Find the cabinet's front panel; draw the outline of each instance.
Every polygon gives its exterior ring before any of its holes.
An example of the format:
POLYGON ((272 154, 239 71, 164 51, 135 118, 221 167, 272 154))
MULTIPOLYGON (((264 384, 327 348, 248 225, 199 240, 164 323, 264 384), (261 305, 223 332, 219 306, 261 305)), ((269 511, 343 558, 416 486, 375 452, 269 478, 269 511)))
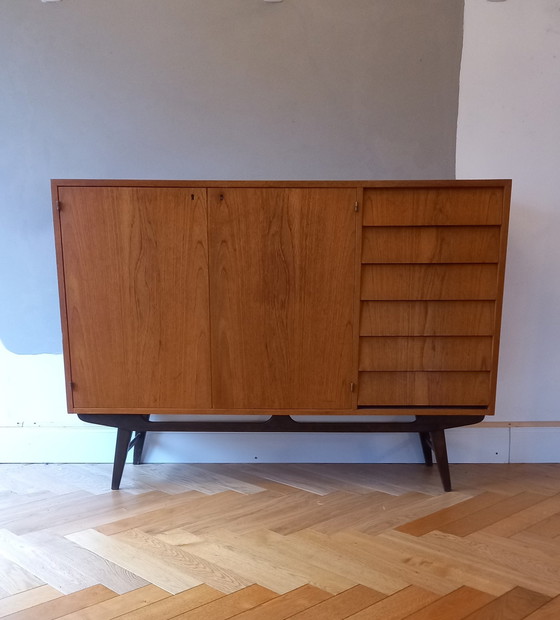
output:
POLYGON ((210 299, 212 334, 213 405, 221 409, 343 409, 352 407, 351 383, 356 380, 353 359, 356 228, 356 189, 320 188, 214 188, 209 190, 210 258, 210 299))
POLYGON ((432 187, 380 187, 364 189, 364 204, 361 283, 360 370, 358 405, 374 407, 477 407, 491 409, 495 386, 497 329, 503 274, 503 255, 504 187, 436 185, 432 187))
POLYGON ((82 410, 101 408, 125 410, 179 408, 206 408, 211 406, 208 300, 207 235, 206 191, 199 189, 112 187, 59 187, 61 244, 64 274, 69 374, 72 382, 72 406, 82 410))

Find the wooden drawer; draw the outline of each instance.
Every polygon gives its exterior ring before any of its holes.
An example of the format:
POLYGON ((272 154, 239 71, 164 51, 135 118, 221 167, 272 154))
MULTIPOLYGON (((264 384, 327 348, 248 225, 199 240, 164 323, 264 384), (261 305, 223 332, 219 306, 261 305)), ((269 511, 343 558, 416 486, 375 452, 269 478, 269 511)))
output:
POLYGON ((492 357, 492 337, 360 337, 360 352, 359 371, 437 371, 442 370, 455 371, 459 370, 472 371, 485 371, 490 370, 492 357))
POLYGON ((478 264, 458 265, 447 264, 443 265, 362 265, 361 300, 469 300, 495 299, 497 294, 498 270, 496 264, 478 264))
POLYGON ((360 335, 365 336, 481 336, 492 335, 494 330, 495 303, 491 301, 362 301, 361 306, 360 335))
POLYGON ((457 187, 442 188, 388 188, 368 189, 364 191, 364 204, 363 225, 368 226, 432 226, 477 225, 499 225, 502 221, 503 199, 503 187, 481 187, 477 188, 457 187))
POLYGON ((498 263, 500 244, 500 226, 495 226, 451 226, 447 227, 363 227, 362 263, 498 263))
POLYGON ((360 372, 358 400, 358 404, 364 406, 488 406, 491 394, 489 372, 360 372))

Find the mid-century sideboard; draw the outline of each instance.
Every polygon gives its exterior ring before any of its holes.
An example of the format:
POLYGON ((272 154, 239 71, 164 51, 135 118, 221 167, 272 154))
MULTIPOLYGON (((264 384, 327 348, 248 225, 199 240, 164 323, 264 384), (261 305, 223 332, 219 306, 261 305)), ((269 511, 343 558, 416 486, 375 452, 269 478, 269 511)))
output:
POLYGON ((355 432, 390 430, 419 431, 427 464, 434 449, 445 489, 450 487, 443 429, 478 422, 494 411, 511 181, 501 180, 461 181, 296 181, 292 182, 53 180, 52 185, 68 407, 85 421, 119 428, 112 488, 119 486, 127 450, 135 445, 135 462, 139 462, 146 430, 286 431, 355 432), (150 414, 267 414, 268 422, 160 422, 150 420, 150 414), (414 415, 414 422, 297 422, 292 415, 375 415, 414 415))

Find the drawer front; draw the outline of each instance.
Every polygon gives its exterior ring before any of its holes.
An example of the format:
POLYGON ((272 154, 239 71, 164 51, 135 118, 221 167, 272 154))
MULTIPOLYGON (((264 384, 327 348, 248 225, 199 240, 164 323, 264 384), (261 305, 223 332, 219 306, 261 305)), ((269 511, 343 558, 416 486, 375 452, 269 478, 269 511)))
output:
POLYGON ((367 227, 363 228, 362 253, 362 263, 498 263, 500 245, 500 227, 492 226, 406 227, 367 227))
POLYGON ((491 397, 490 372, 360 372, 358 404, 364 406, 488 406, 491 397))
POLYGON ((494 301, 363 301, 361 305, 360 336, 484 336, 493 334, 495 306, 494 301))
POLYGON ((502 221, 503 199, 503 188, 498 187, 492 188, 485 187, 469 188, 450 187, 446 188, 377 188, 364 191, 364 208, 363 225, 368 226, 443 226, 466 225, 499 225, 502 221))
POLYGON ((498 270, 495 264, 452 265, 362 265, 361 300, 488 300, 497 298, 498 270))
POLYGON ((442 370, 455 371, 487 371, 491 369, 492 349, 492 339, 489 335, 485 337, 365 337, 361 339, 359 371, 438 371, 442 370))

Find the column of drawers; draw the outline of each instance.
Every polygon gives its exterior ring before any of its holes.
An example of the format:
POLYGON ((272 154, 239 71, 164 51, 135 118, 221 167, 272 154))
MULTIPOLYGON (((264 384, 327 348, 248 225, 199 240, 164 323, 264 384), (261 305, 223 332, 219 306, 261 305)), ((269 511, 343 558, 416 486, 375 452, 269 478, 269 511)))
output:
POLYGON ((364 189, 364 198, 361 280, 361 319, 360 324, 358 405, 370 407, 472 407, 487 409, 493 406, 497 352, 498 304, 503 274, 502 255, 504 207, 504 187, 440 187, 397 187, 364 189))

